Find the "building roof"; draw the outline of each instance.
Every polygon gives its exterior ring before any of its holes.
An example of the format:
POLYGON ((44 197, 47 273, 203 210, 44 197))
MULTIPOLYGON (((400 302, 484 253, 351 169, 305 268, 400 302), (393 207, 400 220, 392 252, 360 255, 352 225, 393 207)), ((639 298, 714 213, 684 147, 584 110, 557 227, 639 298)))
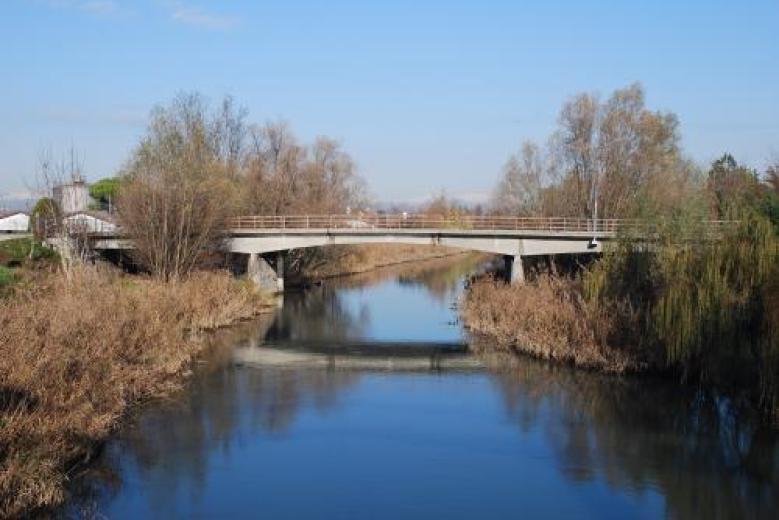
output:
POLYGON ((28 212, 22 211, 5 211, 7 212, 0 211, 0 219, 2 219, 21 214, 22 215, 29 216, 28 212))
POLYGON ((117 219, 115 214, 109 213, 107 211, 97 210, 86 210, 82 211, 79 211, 68 213, 65 218, 80 216, 86 216, 90 217, 107 222, 115 223, 117 219))

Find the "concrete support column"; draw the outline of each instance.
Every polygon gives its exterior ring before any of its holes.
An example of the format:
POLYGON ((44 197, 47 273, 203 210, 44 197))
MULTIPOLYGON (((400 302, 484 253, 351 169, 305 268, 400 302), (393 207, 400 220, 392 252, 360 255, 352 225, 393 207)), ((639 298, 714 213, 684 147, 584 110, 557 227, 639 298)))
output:
POLYGON ((521 255, 504 255, 504 261, 508 279, 511 284, 523 284, 525 280, 524 272, 521 255))
POLYGON ((276 253, 276 276, 277 292, 284 292, 284 252, 280 251, 276 253))
POLYGON ((258 253, 249 253, 248 256, 247 270, 246 272, 248 278, 253 279, 258 275, 260 270, 259 265, 260 259, 258 253))
POLYGON ((261 289, 270 292, 279 292, 283 290, 283 278, 279 279, 276 272, 261 255, 254 253, 249 253, 247 263, 247 277, 257 285, 261 289))

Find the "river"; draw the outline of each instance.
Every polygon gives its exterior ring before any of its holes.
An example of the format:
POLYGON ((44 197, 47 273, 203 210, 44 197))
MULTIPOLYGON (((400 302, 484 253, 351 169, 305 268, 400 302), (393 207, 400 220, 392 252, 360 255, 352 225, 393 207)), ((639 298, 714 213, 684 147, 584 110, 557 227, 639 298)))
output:
POLYGON ((108 443, 98 463, 78 479, 66 515, 117 518, 517 518, 775 518, 779 509, 779 433, 747 409, 727 399, 710 397, 670 381, 604 376, 523 358, 472 354, 454 308, 466 275, 481 266, 479 259, 459 258, 417 263, 329 281, 304 292, 287 292, 277 313, 221 332, 185 390, 161 402, 149 403, 108 443))

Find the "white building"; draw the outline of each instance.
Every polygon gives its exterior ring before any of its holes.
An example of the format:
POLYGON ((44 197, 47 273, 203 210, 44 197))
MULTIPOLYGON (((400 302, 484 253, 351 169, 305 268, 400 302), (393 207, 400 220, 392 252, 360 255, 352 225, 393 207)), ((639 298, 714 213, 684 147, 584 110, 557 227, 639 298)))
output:
POLYGON ((79 212, 65 217, 64 222, 65 226, 70 233, 111 233, 117 231, 117 226, 112 217, 104 212, 79 212))
POLYGON ((28 232, 30 225, 30 216, 23 212, 13 212, 9 213, 0 213, 0 233, 19 233, 28 232))
POLYGON ((68 214, 85 211, 87 210, 91 200, 88 186, 82 179, 77 179, 70 183, 59 185, 54 187, 53 192, 54 199, 63 213, 68 214))

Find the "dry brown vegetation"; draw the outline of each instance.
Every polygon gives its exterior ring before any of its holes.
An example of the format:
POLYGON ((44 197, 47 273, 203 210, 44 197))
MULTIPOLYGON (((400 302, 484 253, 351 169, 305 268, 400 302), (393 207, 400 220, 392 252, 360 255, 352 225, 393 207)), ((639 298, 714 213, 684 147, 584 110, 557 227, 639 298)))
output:
POLYGON ((147 132, 133 153, 122 173, 118 201, 119 216, 124 231, 134 242, 133 254, 138 262, 155 276, 165 280, 180 278, 201 266, 212 253, 220 248, 225 218, 232 214, 235 196, 233 183, 238 156, 234 148, 234 132, 227 130, 232 126, 223 124, 225 120, 237 123, 229 99, 223 104, 222 111, 212 115, 201 97, 193 95, 180 95, 167 107, 157 107, 153 113, 147 132))
POLYGON ((629 342, 620 342, 624 347, 616 348, 607 341, 615 336, 613 321, 595 307, 587 304, 582 297, 581 281, 543 275, 530 285, 510 285, 490 279, 477 281, 472 284, 463 301, 461 311, 466 324, 472 333, 489 338, 490 342, 480 342, 503 350, 526 353, 539 358, 571 363, 577 366, 618 373, 637 370, 648 365, 648 360, 641 357, 640 353, 630 349, 629 342))
POLYGON ((339 214, 358 209, 363 202, 363 187, 352 160, 337 141, 321 136, 309 145, 301 144, 286 124, 279 122, 259 126, 246 124, 247 111, 235 106, 231 98, 225 98, 216 110, 199 94, 179 94, 169 105, 155 107, 146 132, 118 177, 117 198, 118 217, 123 230, 134 243, 132 254, 139 265, 155 276, 165 280, 177 278, 211 263, 214 253, 222 248, 225 218, 237 215, 339 214))
POLYGON ((674 114, 651 111, 645 105, 643 88, 637 84, 616 90, 603 102, 591 94, 579 94, 563 105, 555 131, 544 148, 528 142, 508 160, 492 201, 492 210, 502 214, 622 218, 641 218, 655 227, 649 248, 644 237, 624 237, 580 274, 578 281, 542 279, 522 287, 475 284, 463 307, 465 320, 476 332, 488 334, 510 349, 612 371, 657 368, 729 392, 743 392, 779 416, 779 331, 774 290, 779 279, 779 196, 776 167, 769 168, 763 177, 726 153, 705 172, 686 160, 679 145, 678 120, 674 114), (718 235, 712 236, 709 218, 731 221, 718 235))
POLYGON ((694 187, 697 171, 683 156, 679 146, 678 120, 674 114, 651 111, 645 105, 644 91, 639 83, 615 91, 603 102, 594 94, 582 93, 565 102, 559 114, 557 130, 550 136, 547 147, 527 142, 505 164, 502 178, 493 195, 492 209, 498 213, 531 216, 579 217, 598 215, 609 218, 632 216, 648 212, 667 212, 685 201, 694 187))
POLYGON ((29 287, 21 286, 11 298, 0 301, 0 516, 15 516, 57 505, 65 499, 65 485, 70 476, 91 457, 99 443, 115 428, 129 407, 140 400, 167 392, 179 386, 191 360, 205 344, 197 339, 200 332, 250 317, 268 308, 267 299, 246 284, 237 282, 225 273, 196 273, 184 280, 166 284, 146 279, 130 278, 92 268, 78 268, 69 280, 61 276, 48 276, 29 287))

